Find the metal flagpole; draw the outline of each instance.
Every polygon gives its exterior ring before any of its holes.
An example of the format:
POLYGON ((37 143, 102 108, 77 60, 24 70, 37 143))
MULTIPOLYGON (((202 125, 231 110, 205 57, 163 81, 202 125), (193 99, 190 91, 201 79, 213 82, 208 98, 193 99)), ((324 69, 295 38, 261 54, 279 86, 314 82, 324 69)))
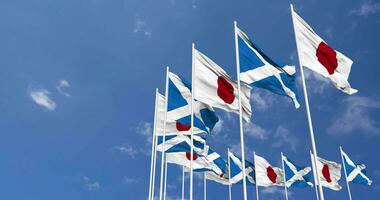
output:
POLYGON ((232 188, 231 181, 231 170, 230 159, 230 155, 229 157, 230 153, 229 148, 228 149, 228 176, 229 186, 228 184, 229 188, 228 186, 229 190, 229 200, 232 200, 232 197, 231 188, 232 190, 231 186, 232 188))
POLYGON ((240 70, 239 51, 238 47, 237 28, 237 23, 238 22, 234 21, 234 27, 235 41, 236 65, 237 73, 238 91, 239 111, 239 116, 240 134, 241 150, 242 162, 242 166, 243 186, 243 192, 244 200, 247 200, 247 188, 246 181, 245 162, 245 158, 244 137, 243 128, 242 109, 241 98, 240 75, 240 70))
POLYGON ((184 200, 185 186, 184 187, 185 183, 185 168, 183 165, 182 170, 182 200, 184 200))
POLYGON ((204 200, 207 200, 207 183, 206 176, 206 172, 204 172, 204 181, 203 179, 204 183, 204 200))
POLYGON ((194 151, 193 147, 194 131, 193 127, 194 125, 194 93, 195 89, 194 80, 195 75, 194 64, 194 55, 195 45, 196 44, 192 43, 192 76, 191 83, 192 87, 191 98, 191 144, 190 163, 190 200, 193 200, 193 157, 194 151))
POLYGON ((347 190, 348 188, 349 199, 352 200, 351 192, 350 190, 349 183, 347 179, 347 175, 346 168, 342 152, 342 148, 340 145, 340 152, 342 160, 343 167, 346 180, 347 190))
POLYGON ((153 128, 152 139, 151 156, 150 176, 149 185, 149 195, 148 199, 152 200, 152 188, 154 187, 153 180, 153 168, 155 145, 156 127, 157 110, 158 98, 158 88, 156 88, 155 97, 155 104, 154 119, 153 128))
POLYGON ((315 169, 317 169, 317 168, 313 160, 312 152, 310 150, 309 152, 312 164, 313 172, 314 182, 314 186, 316 195, 316 199, 319 200, 317 181, 316 172, 315 174, 315 169))
POLYGON ((163 140, 162 147, 161 160, 161 164, 160 183, 160 191, 159 200, 163 200, 162 196, 163 190, 164 172, 165 156, 165 151, 166 133, 166 126, 167 116, 168 98, 168 94, 169 76, 169 67, 167 67, 166 70, 166 76, 165 95, 165 112, 164 116, 163 133, 163 140))
POLYGON ((284 157, 282 151, 281 153, 282 165, 283 171, 284 175, 283 173, 284 179, 285 194, 286 200, 288 200, 287 183, 286 185, 287 181, 286 180, 286 174, 284 164, 284 157))
POLYGON ((166 195, 167 197, 166 193, 167 189, 167 175, 168 165, 167 160, 167 156, 165 153, 165 169, 164 184, 164 188, 163 199, 166 200, 166 195))
MULTIPOLYGON (((300 67, 303 89, 304 96, 306 109, 310 134, 311 141, 313 153, 315 164, 317 163, 317 152, 314 135, 312 122, 310 110, 309 105, 308 97, 305 79, 303 69, 303 65, 300 58, 299 45, 298 45, 295 27, 293 12, 294 12, 292 3, 290 4, 292 15, 293 26, 294 30, 295 38, 297 49, 299 63, 300 67)), ((321 200, 324 200, 324 198, 322 186, 320 183, 320 178, 318 170, 316 170, 317 180, 318 185, 319 189, 319 195, 321 200)))
MULTIPOLYGON (((206 172, 204 172, 203 175, 204 175, 203 179, 204 189, 204 200, 207 200, 207 183, 206 176, 206 172)), ((208 151, 208 149, 206 149, 206 142, 205 140, 204 147, 204 152, 203 152, 205 157, 207 157, 208 152, 206 152, 206 150, 208 151)))
MULTIPOLYGON (((257 175, 256 173, 255 179, 256 193, 256 200, 259 200, 258 183, 257 180, 257 175)), ((254 160, 255 168, 257 166, 256 163, 256 155, 254 151, 254 160)))
POLYGON ((155 135, 154 140, 155 144, 154 149, 154 155, 153 170, 152 184, 152 188, 151 199, 152 200, 154 199, 155 191, 155 182, 156 172, 156 168, 157 152, 157 135, 155 135))

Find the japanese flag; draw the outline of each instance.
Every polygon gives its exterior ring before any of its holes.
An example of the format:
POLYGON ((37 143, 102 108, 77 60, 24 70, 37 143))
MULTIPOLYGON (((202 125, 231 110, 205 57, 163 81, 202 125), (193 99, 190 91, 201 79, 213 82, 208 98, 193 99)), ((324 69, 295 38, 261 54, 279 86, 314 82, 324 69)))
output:
POLYGON ((309 25, 292 9, 293 22, 300 62, 302 65, 314 71, 327 78, 332 82, 335 87, 344 92, 351 95, 357 92, 357 90, 352 88, 351 87, 348 81, 349 76, 353 62, 352 60, 341 53, 337 51, 327 44, 323 39, 319 37, 309 25))
MULTIPOLYGON (((337 191, 341 190, 343 188, 339 185, 339 181, 341 178, 341 164, 332 161, 328 161, 324 159, 318 157, 317 159, 317 163, 316 165, 320 179, 322 186, 337 191)), ((311 158, 313 164, 314 162, 313 155, 311 153, 311 158)))
MULTIPOLYGON (((231 112, 239 113, 238 90, 238 86, 237 82, 232 79, 223 69, 210 59, 199 51, 194 49, 194 68, 195 73, 194 82, 194 98, 211 106, 215 107, 231 112)), ((251 86, 241 83, 241 92, 242 112, 243 118, 247 121, 249 121, 251 116, 250 95, 251 86)))
POLYGON ((255 155, 254 157, 256 177, 256 183, 258 186, 262 186, 266 187, 271 186, 284 186, 284 174, 282 169, 280 168, 271 166, 267 160, 262 157, 255 155))

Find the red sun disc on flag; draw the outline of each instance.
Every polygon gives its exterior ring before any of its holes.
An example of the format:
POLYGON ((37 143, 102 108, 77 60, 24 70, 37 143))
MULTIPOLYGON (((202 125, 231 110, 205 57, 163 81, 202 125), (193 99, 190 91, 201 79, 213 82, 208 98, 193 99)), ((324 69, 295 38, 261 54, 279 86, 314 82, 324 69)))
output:
POLYGON ((267 167, 267 175, 269 179, 272 183, 276 183, 277 175, 271 166, 267 167))
POLYGON ((329 168, 327 164, 324 164, 322 170, 322 174, 324 178, 325 178, 328 183, 332 182, 330 175, 329 168))
POLYGON ((179 122, 176 122, 176 127, 178 131, 187 131, 192 127, 190 125, 186 125, 179 122))
MULTIPOLYGON (((186 152, 186 157, 189 161, 190 160, 191 154, 190 152, 186 152)), ((197 160, 198 158, 197 154, 195 153, 193 153, 193 159, 191 160, 197 160)))
POLYGON ((318 47, 316 51, 316 55, 318 59, 318 60, 326 69, 330 75, 333 74, 338 66, 338 63, 335 50, 322 41, 318 46, 318 47))
POLYGON ((228 82, 224 77, 220 76, 219 78, 218 76, 217 83, 218 85, 217 94, 224 102, 228 104, 232 104, 234 101, 235 100, 234 89, 231 83, 228 82))

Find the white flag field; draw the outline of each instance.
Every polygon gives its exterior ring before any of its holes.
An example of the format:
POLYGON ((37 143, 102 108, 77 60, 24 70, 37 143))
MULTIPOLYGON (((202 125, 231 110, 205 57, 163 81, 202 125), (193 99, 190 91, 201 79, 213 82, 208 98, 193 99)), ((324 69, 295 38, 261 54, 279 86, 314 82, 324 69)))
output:
MULTIPOLYGON (((215 107, 231 112, 239 113, 238 90, 238 84, 219 66, 209 58, 194 48, 194 68, 195 73, 194 82, 196 89, 194 92, 194 97, 198 100, 215 107)), ((241 84, 241 97, 242 105, 243 117, 246 121, 250 121, 251 114, 252 114, 250 102, 251 87, 245 84, 241 84)))
POLYGON ((292 13, 297 45, 299 54, 299 59, 301 64, 306 67, 329 79, 333 84, 337 88, 348 94, 353 94, 357 92, 357 90, 351 87, 348 81, 349 76, 353 62, 352 60, 341 53, 337 51, 331 47, 320 37, 313 30, 297 13, 293 11, 292 13))

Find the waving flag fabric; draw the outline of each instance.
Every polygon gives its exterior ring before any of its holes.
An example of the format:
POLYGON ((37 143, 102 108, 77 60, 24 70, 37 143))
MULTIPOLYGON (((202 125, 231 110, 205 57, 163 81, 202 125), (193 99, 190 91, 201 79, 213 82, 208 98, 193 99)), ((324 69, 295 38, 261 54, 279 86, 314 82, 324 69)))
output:
POLYGON ((341 153, 343 157, 343 161, 345 165, 345 169, 347 176, 347 181, 350 182, 358 184, 370 185, 372 184, 372 180, 369 179, 366 175, 365 169, 366 167, 364 164, 356 165, 341 148, 341 153))
MULTIPOLYGON (((229 152, 230 164, 229 168, 230 168, 231 171, 230 172, 231 177, 230 178, 231 184, 234 184, 242 181, 243 177, 242 170, 242 164, 241 159, 236 156, 231 152, 229 152)), ((249 182, 253 184, 255 184, 255 168, 253 164, 247 161, 245 161, 245 167, 246 167, 245 171, 246 177, 249 182)))
POLYGON ((296 79, 294 66, 286 66, 277 64, 266 55, 255 45, 253 43, 243 31, 236 27, 237 31, 238 39, 239 59, 240 63, 240 79, 251 86, 266 89, 274 93, 281 95, 290 97, 294 104, 296 108, 301 107, 297 99, 296 79))
MULTIPOLYGON (((190 152, 190 148, 189 144, 191 144, 191 139, 189 135, 168 135, 170 136, 165 136, 165 149, 164 149, 166 153, 179 152, 190 152)), ((194 136, 193 145, 194 143, 194 152, 202 153, 204 151, 205 145, 205 141, 202 137, 196 136, 194 136)), ((163 152, 163 136, 158 136, 157 139, 157 151, 163 152)))
MULTIPOLYGON (((168 111, 167 116, 166 135, 185 134, 191 134, 191 88, 190 84, 180 77, 173 73, 169 72, 169 84, 168 111)), ((204 103, 195 100, 194 105, 194 134, 203 133, 209 133, 213 128, 217 122, 218 118, 214 112, 213 108, 204 103)), ((163 135, 163 129, 157 129, 157 135, 163 135)), ((161 118, 165 115, 159 115, 161 118)))
MULTIPOLYGON (((324 159, 318 157, 316 166, 319 173, 320 179, 322 186, 337 191, 341 190, 343 188, 339 185, 339 181, 341 178, 341 164, 332 161, 328 161, 324 159)), ((311 159, 314 164, 314 162, 313 155, 311 153, 311 159)))
POLYGON ((255 159, 256 180, 257 185, 266 187, 271 186, 283 186, 284 184, 283 170, 280 168, 271 166, 268 161, 262 157, 255 155, 254 159, 255 159))
POLYGON ((329 79, 333 83, 335 87, 344 92, 351 95, 357 92, 357 90, 352 88, 351 87, 348 81, 349 76, 353 62, 353 61, 341 53, 337 51, 330 46, 320 37, 313 30, 296 12, 292 11, 293 20, 298 48, 300 62, 306 67, 312 70, 329 79))
POLYGON ((300 167, 295 164, 285 156, 283 156, 282 159, 284 163, 284 172, 286 180, 286 186, 289 187, 313 187, 313 185, 311 181, 312 175, 311 168, 309 167, 300 167))
MULTIPOLYGON (((237 82, 232 79, 223 69, 210 59, 199 51, 194 49, 194 68, 195 73, 194 82, 196 89, 194 94, 194 98, 209 105, 218 108, 231 112, 239 113, 238 91, 237 82)), ((247 121, 249 121, 251 116, 250 93, 251 88, 247 85, 241 83, 241 92, 242 110, 243 118, 247 121)))

